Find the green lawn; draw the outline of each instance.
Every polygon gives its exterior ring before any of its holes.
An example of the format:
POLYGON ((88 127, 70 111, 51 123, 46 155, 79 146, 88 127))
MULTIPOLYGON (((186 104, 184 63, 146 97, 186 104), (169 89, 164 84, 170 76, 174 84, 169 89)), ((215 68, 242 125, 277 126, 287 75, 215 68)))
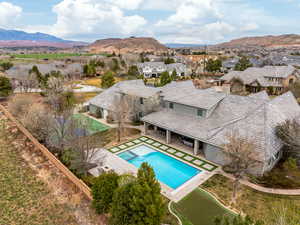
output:
MULTIPOLYGON (((13 54, 10 56, 16 57, 14 58, 28 59, 61 59, 66 57, 81 56, 92 56, 96 54, 88 54, 70 53, 51 53, 45 54, 35 53, 33 54, 13 54)), ((98 54, 101 55, 106 55, 104 54, 98 54)))
POLYGON ((75 114, 74 117, 76 119, 80 119, 87 120, 88 126, 88 132, 89 130, 90 134, 93 134, 99 132, 107 131, 110 127, 104 124, 103 124, 96 120, 82 114, 75 114))
POLYGON ((214 225, 214 221, 217 216, 230 215, 234 215, 233 213, 225 208, 217 201, 210 195, 206 192, 198 188, 191 193, 179 202, 177 203, 173 203, 172 207, 173 207, 182 221, 184 225, 214 225))
MULTIPOLYGON (((300 221, 300 201, 300 196, 288 196, 269 194, 257 191, 253 189, 243 185, 241 185, 239 190, 238 197, 237 201, 234 207, 246 214, 252 217, 253 219, 265 221, 267 225, 271 224, 275 224, 274 220, 277 218, 278 211, 284 209, 284 212, 291 220, 300 221)), ((226 205, 230 204, 232 193, 232 188, 233 184, 231 180, 221 175, 216 174, 204 183, 201 187, 217 195, 226 205)), ((293 224, 292 222, 285 224, 293 224)))

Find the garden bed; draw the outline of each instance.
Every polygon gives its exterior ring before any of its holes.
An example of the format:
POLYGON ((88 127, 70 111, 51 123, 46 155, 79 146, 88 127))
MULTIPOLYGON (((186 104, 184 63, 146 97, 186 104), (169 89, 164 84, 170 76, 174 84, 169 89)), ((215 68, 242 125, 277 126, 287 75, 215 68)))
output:
MULTIPOLYGON (((286 210, 286 214, 292 219, 297 219, 295 220, 300 221, 300 214, 298 213, 300 210, 300 196, 288 196, 269 194, 257 191, 241 184, 240 190, 238 193, 238 198, 235 207, 239 210, 255 219, 264 221, 269 222, 276 217, 277 211, 283 208, 286 210)), ((201 187, 217 195, 226 205, 230 204, 232 193, 232 180, 221 175, 215 175, 204 183, 201 187)))

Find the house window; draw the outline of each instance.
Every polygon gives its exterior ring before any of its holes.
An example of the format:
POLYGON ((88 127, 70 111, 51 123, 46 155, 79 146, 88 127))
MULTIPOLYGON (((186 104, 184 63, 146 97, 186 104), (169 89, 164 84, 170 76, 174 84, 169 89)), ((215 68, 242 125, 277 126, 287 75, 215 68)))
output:
POLYGON ((140 98, 140 104, 144 104, 144 99, 142 98, 140 98))
POLYGON ((172 109, 174 108, 174 104, 173 103, 169 103, 169 108, 172 109))
POLYGON ((204 115, 204 110, 200 109, 197 110, 197 115, 201 117, 205 116, 204 115))
POLYGON ((139 112, 138 114, 139 118, 143 117, 143 112, 139 112))

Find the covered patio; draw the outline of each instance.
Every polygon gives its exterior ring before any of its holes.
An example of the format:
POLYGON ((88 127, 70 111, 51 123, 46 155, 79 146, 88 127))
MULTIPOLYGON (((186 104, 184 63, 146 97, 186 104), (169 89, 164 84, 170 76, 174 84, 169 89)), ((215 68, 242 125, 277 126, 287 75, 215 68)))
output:
POLYGON ((204 143, 199 140, 186 136, 177 132, 172 132, 171 130, 160 127, 146 122, 144 122, 144 134, 147 135, 151 136, 158 140, 167 143, 165 144, 173 145, 176 147, 181 149, 187 153, 191 153, 196 156, 204 156, 203 151, 204 143))

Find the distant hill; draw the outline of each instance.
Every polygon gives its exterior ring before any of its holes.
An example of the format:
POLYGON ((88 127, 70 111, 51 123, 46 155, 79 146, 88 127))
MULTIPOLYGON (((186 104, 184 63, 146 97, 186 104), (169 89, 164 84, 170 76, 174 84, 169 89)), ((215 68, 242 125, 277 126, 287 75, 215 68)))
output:
POLYGON ((22 31, 14 30, 10 30, 0 29, 0 47, 39 47, 43 46, 48 47, 69 48, 70 47, 86 45, 86 43, 82 42, 78 42, 66 40, 56 37, 52 35, 41 33, 29 33, 22 31))
POLYGON ((121 39, 119 38, 113 38, 98 40, 92 44, 88 46, 89 50, 93 53, 100 53, 104 52, 111 53, 115 52, 116 54, 121 53, 125 53, 132 52, 136 53, 147 52, 163 52, 167 51, 167 47, 163 45, 153 38, 147 37, 132 37, 130 38, 121 39))
POLYGON ((192 48, 203 47, 206 45, 196 44, 191 44, 175 43, 166 43, 165 46, 167 46, 169 48, 192 48))
POLYGON ((300 35, 292 34, 287 34, 285 35, 274 36, 270 35, 266 36, 250 37, 246 37, 238 39, 233 40, 228 42, 217 45, 215 46, 220 47, 227 47, 231 48, 242 47, 258 47, 256 46, 272 48, 289 47, 300 47, 300 35))

